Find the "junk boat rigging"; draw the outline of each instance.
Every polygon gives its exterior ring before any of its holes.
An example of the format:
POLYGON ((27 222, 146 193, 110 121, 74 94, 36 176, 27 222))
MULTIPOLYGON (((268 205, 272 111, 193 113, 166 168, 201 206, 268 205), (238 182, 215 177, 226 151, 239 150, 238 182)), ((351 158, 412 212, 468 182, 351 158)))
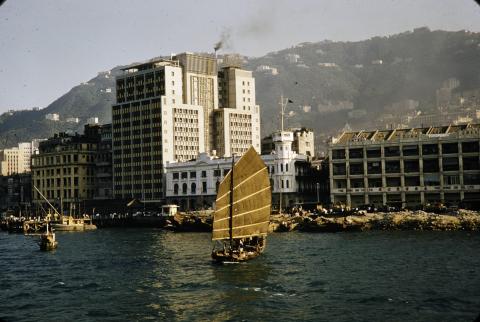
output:
POLYGON ((220 184, 218 189, 213 223, 212 240, 216 243, 212 252, 212 258, 218 262, 242 262, 257 257, 265 248, 271 210, 271 191, 268 171, 263 161, 252 146, 235 164, 232 156, 232 168, 220 184))

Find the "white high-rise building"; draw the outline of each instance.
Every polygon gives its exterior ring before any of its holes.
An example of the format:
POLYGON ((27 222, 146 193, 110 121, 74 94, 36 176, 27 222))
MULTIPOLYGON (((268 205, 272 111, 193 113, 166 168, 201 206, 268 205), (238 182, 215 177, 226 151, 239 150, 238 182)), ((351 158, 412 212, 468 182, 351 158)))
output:
POLYGON ((224 157, 228 157, 234 154, 241 155, 252 145, 259 153, 261 152, 260 139, 260 114, 259 107, 256 103, 255 94, 255 80, 252 75, 251 71, 242 70, 237 66, 225 66, 219 73, 219 109, 215 111, 216 141, 217 155, 224 157))
POLYGON ((31 157, 35 152, 38 148, 38 143, 42 140, 36 139, 31 142, 24 142, 18 143, 18 146, 6 149, 0 152, 0 174, 6 176, 21 173, 26 173, 31 171, 31 157))
POLYGON ((252 144, 260 153, 260 123, 259 108, 255 103, 255 84, 251 72, 232 67, 224 68, 221 73, 217 73, 217 62, 214 56, 183 53, 169 59, 157 59, 144 63, 132 65, 124 69, 124 74, 116 78, 117 104, 112 107, 114 188, 115 197, 125 199, 135 198, 143 200, 158 201, 164 198, 163 169, 168 162, 183 162, 197 158, 200 153, 211 153, 222 150, 222 156, 232 153, 243 154, 252 144), (227 91, 220 99, 219 94, 219 86, 225 86, 227 91))

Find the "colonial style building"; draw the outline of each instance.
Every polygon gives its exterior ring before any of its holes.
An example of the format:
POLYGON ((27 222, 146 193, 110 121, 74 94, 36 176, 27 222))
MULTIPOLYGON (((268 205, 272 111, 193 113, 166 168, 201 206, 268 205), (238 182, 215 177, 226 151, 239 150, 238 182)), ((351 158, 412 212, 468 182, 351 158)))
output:
MULTIPOLYGON (((314 143, 314 134, 313 130, 305 128, 291 128, 287 131, 293 132, 293 136, 292 149, 298 154, 307 155, 305 156, 313 157, 315 156, 314 143)), ((270 135, 262 139, 262 153, 267 154, 274 150, 274 141, 272 135, 270 135)))
POLYGON ((95 194, 96 168, 97 153, 100 142, 100 125, 85 125, 85 134, 81 135, 77 134, 71 135, 64 133, 55 134, 54 137, 40 143, 38 154, 32 155, 32 169, 33 201, 43 203, 44 201, 40 193, 52 203, 62 206, 70 207, 87 199, 93 199, 95 194))
POLYGON ((331 202, 353 206, 367 204, 384 205, 388 204, 404 207, 411 207, 437 202, 453 204, 466 203, 480 200, 480 161, 479 157, 480 131, 480 124, 469 124, 405 129, 351 132, 345 132, 331 140, 329 147, 329 163, 331 202))
MULTIPOLYGON (((272 200, 274 208, 285 207, 317 201, 317 184, 319 172, 314 168, 312 168, 307 156, 298 154, 292 150, 293 133, 289 131, 279 131, 272 135, 275 145, 275 150, 270 154, 261 156, 267 167, 270 175, 272 188, 272 200)), ((166 201, 179 204, 183 210, 214 207, 217 189, 219 184, 230 170, 232 165, 232 158, 226 158, 202 154, 195 160, 169 163, 165 166, 166 176, 166 201)), ((241 156, 235 156, 236 162, 241 156)))
POLYGON ((120 199, 130 199, 134 198, 151 202, 161 202, 165 196, 163 177, 165 164, 175 162, 183 162, 197 158, 200 153, 214 153, 229 157, 231 152, 242 154, 251 144, 260 152, 260 119, 259 108, 255 103, 254 80, 250 72, 242 70, 237 66, 223 66, 219 73, 216 58, 210 55, 202 55, 183 53, 167 59, 154 59, 145 63, 133 65, 123 69, 124 74, 116 78, 117 102, 112 108, 113 130, 113 175, 114 197, 120 199))

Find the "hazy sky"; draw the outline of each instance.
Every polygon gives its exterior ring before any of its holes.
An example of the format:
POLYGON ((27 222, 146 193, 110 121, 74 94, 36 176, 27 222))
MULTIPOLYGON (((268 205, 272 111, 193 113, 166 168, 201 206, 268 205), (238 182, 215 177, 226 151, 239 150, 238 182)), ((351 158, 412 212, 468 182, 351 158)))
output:
POLYGON ((107 70, 115 66, 142 60, 156 56, 187 51, 210 51, 222 35, 227 35, 229 46, 224 52, 236 52, 251 56, 262 56, 268 52, 286 48, 304 41, 339 40, 359 40, 378 35, 387 35, 401 32, 425 25, 432 29, 480 31, 480 7, 472 0, 236 0, 176 0, 172 1, 150 0, 137 1, 119 0, 7 0, 0 8, 0 113, 11 108, 17 109, 36 106, 44 107, 76 85, 95 76, 98 71, 107 70))

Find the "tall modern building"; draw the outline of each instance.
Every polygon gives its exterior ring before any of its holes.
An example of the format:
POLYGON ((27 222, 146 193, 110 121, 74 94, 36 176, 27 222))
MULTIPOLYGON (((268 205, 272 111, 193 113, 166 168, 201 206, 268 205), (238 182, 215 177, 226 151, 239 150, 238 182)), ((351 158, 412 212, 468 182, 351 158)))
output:
POLYGON ((252 75, 252 72, 241 69, 236 65, 229 65, 223 67, 219 72, 219 109, 215 111, 215 124, 216 128, 215 137, 215 145, 218 155, 228 157, 233 153, 238 155, 243 154, 251 145, 260 153, 261 149, 260 144, 260 111, 255 99, 255 80, 252 75))
POLYGON ((342 203, 348 206, 356 206, 365 204, 386 205, 386 204, 404 207, 412 207, 437 202, 453 204, 477 202, 480 198, 480 124, 469 124, 405 129, 352 132, 345 132, 331 141, 329 147, 330 190, 332 203, 342 203))
POLYGON ((260 131, 258 106, 255 106, 254 91, 246 86, 255 86, 250 73, 236 68, 239 72, 232 70, 232 77, 225 80, 224 74, 219 74, 217 70, 217 62, 214 56, 183 53, 168 59, 154 59, 145 63, 135 64, 123 69, 123 75, 116 78, 117 102, 112 108, 113 174, 114 197, 121 199, 129 199, 133 198, 155 202, 161 201, 164 197, 163 168, 169 162, 181 162, 194 159, 201 153, 212 153, 219 150, 225 155, 230 155, 230 151, 242 154, 251 144, 260 151, 259 131, 260 131), (240 102, 246 102, 239 106, 222 102, 220 107, 219 92, 219 84, 237 89, 231 82, 240 84, 238 88, 239 93, 250 93, 250 97, 239 98, 240 102), (247 77, 240 77, 241 71, 245 72, 247 77), (227 115, 222 118, 218 117, 219 114, 227 115))

